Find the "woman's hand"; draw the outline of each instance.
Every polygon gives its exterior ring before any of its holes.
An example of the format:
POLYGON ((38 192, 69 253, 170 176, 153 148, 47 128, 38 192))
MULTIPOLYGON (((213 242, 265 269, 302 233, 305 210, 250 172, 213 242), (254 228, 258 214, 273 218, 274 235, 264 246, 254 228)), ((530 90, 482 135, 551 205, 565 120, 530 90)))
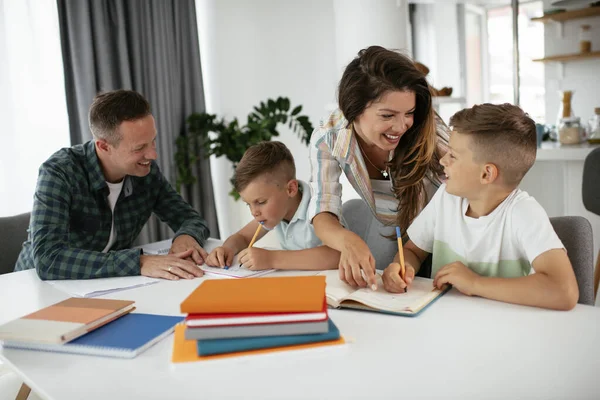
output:
POLYGON ((375 291, 377 288, 376 277, 375 272, 376 268, 375 260, 366 243, 357 235, 351 231, 347 231, 344 240, 344 246, 341 252, 339 266, 339 276, 341 280, 354 287, 370 287, 375 291))

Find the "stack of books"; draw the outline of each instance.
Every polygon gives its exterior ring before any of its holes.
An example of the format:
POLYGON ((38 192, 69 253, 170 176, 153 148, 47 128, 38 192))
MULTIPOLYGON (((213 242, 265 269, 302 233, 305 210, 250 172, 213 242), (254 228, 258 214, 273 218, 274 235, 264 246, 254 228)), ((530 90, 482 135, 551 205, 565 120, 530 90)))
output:
POLYGON ((205 357, 230 354, 246 354, 267 349, 276 350, 311 347, 343 343, 339 330, 328 317, 327 304, 325 296, 325 278, 320 276, 302 277, 252 278, 240 280, 208 280, 201 283, 181 304, 181 312, 187 315, 185 323, 176 327, 173 362, 191 361, 205 357))
POLYGON ((126 358, 132 358, 151 346, 172 332, 175 325, 184 319, 180 317, 135 313, 130 313, 135 309, 133 301, 85 298, 70 298, 14 320, 0 326, 0 342, 4 348, 10 348, 126 358))

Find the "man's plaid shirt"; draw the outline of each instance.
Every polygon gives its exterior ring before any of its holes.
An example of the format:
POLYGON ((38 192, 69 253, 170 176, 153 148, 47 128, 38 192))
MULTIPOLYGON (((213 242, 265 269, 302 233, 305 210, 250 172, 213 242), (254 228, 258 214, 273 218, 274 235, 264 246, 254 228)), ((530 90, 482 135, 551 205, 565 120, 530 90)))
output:
POLYGON ((175 236, 187 234, 195 238, 201 246, 210 235, 206 223, 200 216, 172 187, 162 174, 153 160, 150 174, 144 177, 127 176, 114 210, 116 241, 107 253, 102 252, 109 240, 113 217, 107 198, 109 191, 95 151, 94 141, 63 149, 51 156, 40 168, 27 240, 24 244, 14 271, 35 268, 41 279, 81 279, 136 275, 140 274, 140 249, 129 249, 153 212, 175 232, 175 236))

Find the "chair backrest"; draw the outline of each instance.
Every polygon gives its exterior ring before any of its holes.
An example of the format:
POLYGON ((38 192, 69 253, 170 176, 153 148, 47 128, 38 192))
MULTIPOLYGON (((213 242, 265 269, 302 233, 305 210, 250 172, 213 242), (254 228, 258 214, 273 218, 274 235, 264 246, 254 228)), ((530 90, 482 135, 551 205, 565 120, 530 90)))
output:
POLYGON ((586 209, 591 212, 600 215, 600 148, 597 148, 588 154, 584 163, 582 183, 582 197, 583 203, 586 209))
POLYGON ((586 218, 579 216, 566 216, 564 217, 556 217, 550 218, 551 223, 555 231, 565 247, 574 270, 579 289, 579 303, 582 304, 594 305, 593 276, 594 262, 592 229, 591 225, 586 218))
POLYGON ((25 242, 28 234, 27 231, 30 219, 30 212, 13 216, 0 218, 0 274, 8 273, 14 271, 15 265, 22 247, 23 242, 25 242))

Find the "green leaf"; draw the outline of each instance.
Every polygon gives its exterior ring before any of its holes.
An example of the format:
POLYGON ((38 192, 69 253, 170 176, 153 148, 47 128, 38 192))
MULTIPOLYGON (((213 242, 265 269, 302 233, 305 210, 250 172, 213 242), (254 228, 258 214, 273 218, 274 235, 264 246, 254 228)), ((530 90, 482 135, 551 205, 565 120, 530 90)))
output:
MULTIPOLYGON (((220 157, 225 156, 235 167, 242 157, 247 148, 261 141, 281 136, 278 128, 279 124, 285 124, 297 134, 305 144, 309 143, 313 128, 307 116, 299 115, 302 110, 302 106, 298 105, 290 112, 290 98, 280 96, 275 99, 268 99, 253 107, 246 119, 245 125, 240 125, 239 121, 235 118, 229 122, 213 114, 203 113, 192 113, 186 118, 187 132, 178 136, 175 140, 176 185, 178 190, 184 185, 193 185, 197 181, 193 173, 195 163, 200 159, 212 156, 220 157)), ((231 195, 235 198, 239 198, 239 194, 232 190, 231 195)))

